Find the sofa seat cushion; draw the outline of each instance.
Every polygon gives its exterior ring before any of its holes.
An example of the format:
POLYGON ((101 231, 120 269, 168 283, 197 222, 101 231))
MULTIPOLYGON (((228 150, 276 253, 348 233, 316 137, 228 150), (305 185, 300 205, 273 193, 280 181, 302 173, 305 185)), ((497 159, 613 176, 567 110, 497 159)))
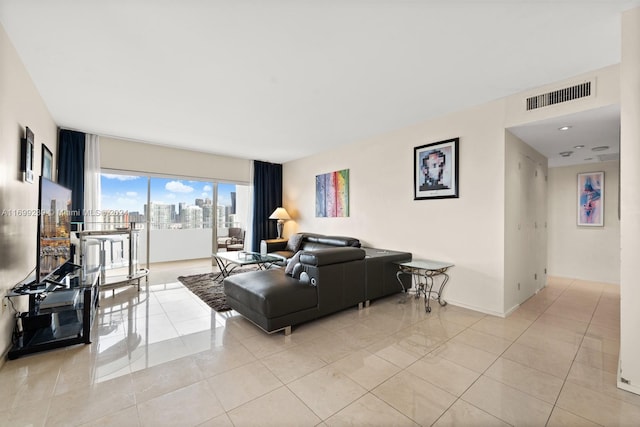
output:
POLYGON ((316 287, 305 284, 291 276, 285 275, 283 269, 274 269, 236 274, 226 278, 224 282, 224 290, 226 295, 234 299, 254 311, 262 314, 268 318, 274 318, 314 307, 318 305, 317 291, 316 287))
POLYGON ((290 251, 284 250, 280 251, 269 252, 268 255, 273 256, 274 256, 281 259, 283 265, 285 265, 287 260, 291 258, 295 253, 290 251))

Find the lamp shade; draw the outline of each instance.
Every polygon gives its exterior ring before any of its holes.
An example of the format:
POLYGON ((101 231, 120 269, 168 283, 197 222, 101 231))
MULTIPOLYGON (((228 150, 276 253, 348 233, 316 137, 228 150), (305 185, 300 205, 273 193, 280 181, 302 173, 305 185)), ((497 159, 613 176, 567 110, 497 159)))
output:
POLYGON ((285 208, 281 207, 279 207, 274 210, 274 212, 270 215, 269 219, 284 220, 290 220, 291 218, 285 208))

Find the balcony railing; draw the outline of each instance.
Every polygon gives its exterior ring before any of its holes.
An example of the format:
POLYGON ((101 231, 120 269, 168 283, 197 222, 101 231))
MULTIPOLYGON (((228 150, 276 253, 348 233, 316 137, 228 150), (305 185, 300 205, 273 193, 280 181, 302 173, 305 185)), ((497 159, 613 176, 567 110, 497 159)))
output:
MULTIPOLYGON (((177 261, 191 259, 208 258, 216 249, 213 244, 212 228, 170 228, 174 223, 159 224, 166 228, 150 228, 148 237, 145 223, 133 223, 129 224, 112 222, 104 223, 93 222, 84 224, 84 230, 111 230, 127 228, 131 226, 141 230, 140 234, 138 258, 141 264, 147 264, 147 253, 149 253, 149 263, 177 261), (151 242, 151 246, 147 252, 148 238, 151 242)), ((243 227, 239 222, 228 222, 217 228, 217 237, 223 237, 228 236, 228 228, 233 227, 243 227)))

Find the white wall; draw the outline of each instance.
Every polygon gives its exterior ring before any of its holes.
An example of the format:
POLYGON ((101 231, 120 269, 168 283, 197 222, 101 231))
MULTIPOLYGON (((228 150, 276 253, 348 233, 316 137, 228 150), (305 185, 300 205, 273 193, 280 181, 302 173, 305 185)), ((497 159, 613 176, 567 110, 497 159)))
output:
POLYGON ((451 280, 446 291, 446 299, 453 303, 496 314, 503 314, 504 192, 495 190, 504 188, 504 101, 497 101, 479 107, 455 113, 405 129, 303 159, 286 163, 283 167, 285 206, 294 219, 285 224, 285 236, 297 230, 358 237, 364 245, 412 252, 415 258, 426 258, 453 262, 456 266, 450 270, 451 280), (414 147, 460 136, 459 154, 459 185, 460 197, 456 199, 413 200, 413 163, 414 147), (315 175, 342 169, 350 169, 350 218, 315 218, 315 175))
POLYGON ((100 136, 101 168, 157 174, 163 174, 171 176, 200 178, 233 183, 249 183, 252 175, 252 160, 242 159, 167 147, 158 145, 100 136))
POLYGON ((549 223, 549 260, 548 273, 552 276, 565 277, 616 284, 620 284, 620 223, 618 216, 619 162, 608 161, 599 163, 566 167, 550 168, 548 185, 549 191, 549 223), (605 171, 604 208, 604 227, 578 227, 577 222, 577 173, 605 171))
POLYGON ((624 384, 619 378, 618 387, 640 394, 640 341, 637 334, 640 329, 640 311, 637 306, 640 301, 640 288, 638 270, 640 255, 640 193, 637 189, 640 178, 640 101, 640 7, 623 13, 622 24, 622 59, 620 76, 621 98, 621 175, 620 179, 621 191, 621 268, 620 272, 621 294, 621 339, 619 376, 629 382, 624 384))
POLYGON ((505 296, 504 313, 511 313, 524 301, 546 285, 547 251, 547 159, 510 132, 505 131, 505 150, 506 154, 505 171, 505 273, 504 290, 505 296))
POLYGON ((601 69, 592 71, 557 82, 552 83, 516 94, 507 98, 506 107, 506 128, 533 122, 612 105, 618 105, 620 101, 620 90, 619 81, 620 65, 616 64, 601 69), (525 102, 526 98, 580 83, 587 81, 595 81, 595 85, 592 89, 592 96, 578 99, 541 108, 527 111, 525 102))
MULTIPOLYGON (((6 291, 29 274, 36 264, 37 216, 11 216, 7 211, 23 209, 38 209, 39 180, 41 168, 41 147, 44 142, 53 153, 55 166, 57 162, 57 128, 48 110, 4 30, 0 24, 0 153, 0 210, 8 210, 0 217, 0 297, 4 297, 6 291), (24 135, 27 126, 34 132, 35 140, 34 183, 22 182, 20 170, 20 140, 24 135)), ((4 361, 3 355, 11 344, 11 334, 14 324, 13 311, 4 305, 5 299, 0 306, 0 367, 4 361)), ((18 304, 20 309, 26 309, 26 298, 19 298, 18 304)))
MULTIPOLYGON (((615 65, 469 109, 424 122, 410 127, 285 164, 283 169, 285 206, 294 219, 285 223, 285 237, 296 231, 306 231, 354 236, 366 245, 409 251, 416 257, 452 261, 456 266, 451 271, 451 281, 447 288, 446 299, 455 304, 498 315, 506 314, 523 296, 510 288, 505 288, 506 275, 513 271, 505 267, 506 188, 505 183, 505 128, 618 103, 620 92, 618 85, 619 66, 615 65), (460 199, 451 199, 413 201, 413 147, 460 136, 460 199), (315 175, 342 169, 350 169, 350 218, 315 218, 315 175), (527 112, 525 108, 525 97, 579 82, 587 79, 595 79, 596 93, 591 97, 527 112)), ((515 270, 519 271, 529 267, 523 264, 515 270)))
POLYGON ((212 256, 212 229, 170 229, 168 230, 150 230, 150 258, 151 262, 159 262, 207 258, 212 256))
MULTIPOLYGON (((253 162, 249 160, 179 149, 135 141, 106 137, 100 137, 101 167, 106 169, 190 178, 197 178, 214 181, 240 184, 237 188, 237 211, 241 222, 245 228, 251 226, 248 222, 249 208, 249 189, 248 185, 251 181, 253 162)), ((212 242, 218 238, 212 235, 211 229, 201 230, 151 230, 149 238, 151 243, 149 256, 150 262, 157 262, 210 257, 212 252, 212 242)), ((145 230, 145 238, 141 245, 141 260, 146 260, 146 237, 145 230)))

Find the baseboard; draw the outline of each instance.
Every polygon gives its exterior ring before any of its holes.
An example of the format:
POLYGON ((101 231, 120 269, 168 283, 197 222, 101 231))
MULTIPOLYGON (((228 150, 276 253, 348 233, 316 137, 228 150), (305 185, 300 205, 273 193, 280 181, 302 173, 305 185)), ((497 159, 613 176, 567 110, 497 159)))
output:
POLYGON ((622 382, 620 378, 621 377, 618 377, 617 382, 617 387, 621 389, 635 394, 640 395, 640 387, 622 382))
POLYGON ((510 309, 506 311, 502 317, 507 317, 517 310, 520 306, 520 304, 517 304, 510 309))
POLYGON ((640 387, 636 385, 629 384, 628 382, 623 382, 622 380, 623 378, 621 374, 621 364, 620 359, 618 363, 617 378, 617 386, 618 388, 635 394, 640 395, 640 387))
POLYGON ((499 317, 505 317, 509 314, 497 312, 480 307, 468 304, 458 301, 447 298, 445 298, 448 304, 454 305, 459 307, 464 308, 483 313, 499 317))

